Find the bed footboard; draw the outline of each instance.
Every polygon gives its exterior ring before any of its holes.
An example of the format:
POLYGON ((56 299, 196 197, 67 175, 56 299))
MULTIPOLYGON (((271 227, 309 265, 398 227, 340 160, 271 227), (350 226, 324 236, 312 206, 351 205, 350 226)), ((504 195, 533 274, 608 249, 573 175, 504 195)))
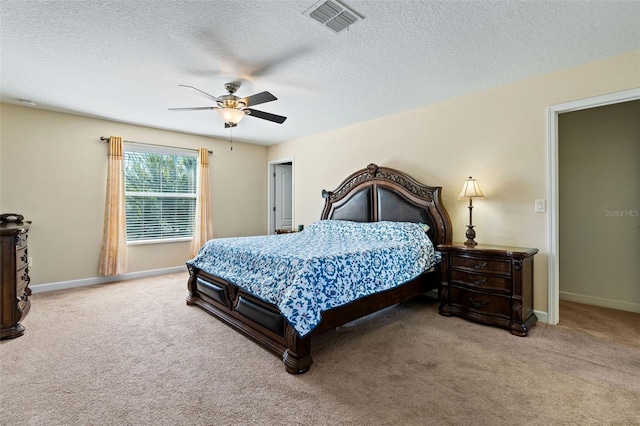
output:
POLYGON ((187 304, 199 306, 208 313, 249 337, 273 353, 281 357, 287 372, 293 374, 300 374, 308 371, 313 362, 310 352, 310 340, 312 335, 331 329, 384 308, 409 300, 430 290, 438 288, 440 281, 440 269, 438 265, 433 271, 421 275, 415 279, 395 288, 368 296, 346 305, 323 312, 323 320, 313 332, 302 338, 280 313, 277 307, 239 289, 236 285, 218 277, 209 274, 188 264, 189 274, 187 304))
POLYGON ((310 353, 310 336, 301 339, 292 326, 281 316, 276 306, 265 302, 241 290, 237 286, 222 279, 208 274, 188 264, 189 274, 187 304, 198 306, 210 314, 246 335, 270 351, 281 357, 285 365, 286 371, 292 374, 300 374, 306 372, 313 362, 310 353))

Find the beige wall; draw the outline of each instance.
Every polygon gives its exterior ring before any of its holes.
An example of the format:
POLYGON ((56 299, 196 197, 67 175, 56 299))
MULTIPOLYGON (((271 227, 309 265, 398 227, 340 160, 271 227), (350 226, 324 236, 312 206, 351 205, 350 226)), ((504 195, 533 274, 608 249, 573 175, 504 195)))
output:
MULTIPOLYGON (((98 140, 100 136, 120 135, 126 140, 188 148, 206 147, 213 151, 210 158, 214 232, 215 237, 265 234, 266 230, 266 200, 267 148, 260 146, 234 142, 234 148, 231 152, 227 141, 66 114, 10 105, 3 103, 0 107, 0 212, 18 212, 33 222, 30 234, 29 253, 34 263, 30 271, 33 285, 97 277, 104 214, 107 144, 98 140)), ((189 258, 189 242, 129 246, 129 272, 134 272, 180 266, 189 258)))
MULTIPOLYGON (((307 224, 318 219, 323 203, 321 189, 334 189, 348 174, 373 162, 405 171, 424 183, 444 186, 443 199, 454 224, 454 240, 463 240, 468 214, 465 203, 456 199, 464 179, 471 175, 477 179, 487 199, 475 201, 474 222, 479 243, 514 245, 540 248, 535 262, 534 305, 536 310, 547 311, 547 214, 534 213, 534 200, 547 197, 547 159, 546 108, 553 105, 640 87, 640 50, 513 84, 267 148, 237 142, 231 152, 226 141, 4 104, 0 106, 0 212, 15 211, 34 221, 29 253, 35 261, 30 273, 35 284, 95 277, 102 230, 106 169, 106 145, 97 141, 100 136, 118 135, 130 140, 195 148, 206 146, 212 149, 212 189, 215 237, 266 233, 266 161, 292 157, 295 161, 296 224, 307 224)), ((130 272, 183 265, 188 256, 188 243, 174 243, 130 247, 130 272)))
POLYGON ((547 309, 547 214, 534 212, 534 199, 546 199, 547 192, 547 108, 552 105, 640 87, 640 50, 630 53, 486 91, 298 140, 269 147, 268 160, 291 157, 295 159, 295 215, 297 224, 307 224, 318 219, 323 205, 321 189, 333 190, 350 173, 372 162, 402 170, 424 183, 443 186, 443 200, 454 224, 454 240, 464 241, 465 224, 469 221, 466 203, 456 200, 464 180, 469 176, 476 178, 486 197, 474 203, 474 222, 479 243, 536 247, 541 251, 535 258, 534 283, 534 308, 545 313, 547 309))
POLYGON ((640 100, 562 114, 559 117, 559 182, 560 204, 559 216, 560 250, 560 298, 565 299, 640 312, 640 148, 640 100))

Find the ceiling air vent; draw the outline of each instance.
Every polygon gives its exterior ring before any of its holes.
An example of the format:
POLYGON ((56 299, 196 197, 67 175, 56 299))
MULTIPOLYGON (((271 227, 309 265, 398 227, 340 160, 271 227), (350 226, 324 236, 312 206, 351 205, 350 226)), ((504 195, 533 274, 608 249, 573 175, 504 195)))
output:
POLYGON ((304 12, 303 15, 308 16, 325 27, 336 33, 338 33, 346 29, 351 25, 363 19, 364 16, 350 8, 338 0, 327 0, 318 2, 304 12))

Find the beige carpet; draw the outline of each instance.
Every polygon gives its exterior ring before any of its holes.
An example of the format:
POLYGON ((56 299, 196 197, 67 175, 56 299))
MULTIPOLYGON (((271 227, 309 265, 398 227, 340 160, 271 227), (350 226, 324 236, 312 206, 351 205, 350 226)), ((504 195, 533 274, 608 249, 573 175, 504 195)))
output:
POLYGON ((528 338, 518 338, 501 329, 479 325, 461 319, 438 316, 436 301, 425 299, 393 307, 317 337, 312 352, 315 362, 307 374, 296 376, 288 375, 279 359, 198 308, 185 305, 187 273, 33 295, 31 312, 25 320, 25 336, 0 343, 0 425, 347 425, 640 425, 640 350, 638 343, 640 315, 632 314, 613 326, 632 340, 604 338, 599 332, 569 326, 581 322, 562 306, 560 326, 537 325, 528 338))
POLYGON ((640 350, 640 314, 566 301, 560 300, 560 326, 586 333, 601 340, 617 343, 634 347, 640 350))

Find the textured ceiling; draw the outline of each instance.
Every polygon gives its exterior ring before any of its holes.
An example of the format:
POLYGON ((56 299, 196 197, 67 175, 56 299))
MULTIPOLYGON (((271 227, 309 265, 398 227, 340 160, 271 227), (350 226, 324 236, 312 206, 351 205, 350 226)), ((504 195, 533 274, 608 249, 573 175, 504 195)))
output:
POLYGON ((282 125, 248 116, 232 131, 234 139, 268 146, 521 80, 640 48, 640 1, 380 1, 344 0, 366 18, 337 35, 302 14, 316 1, 142 1, 42 1, 0 0, 0 101, 15 104, 19 98, 36 102, 36 107, 228 139, 229 132, 213 111, 171 112, 168 107, 211 106, 212 101, 178 84, 190 85, 217 96, 225 94, 223 83, 242 81, 238 95, 245 96, 268 90, 280 99, 255 108, 289 117, 282 125))

